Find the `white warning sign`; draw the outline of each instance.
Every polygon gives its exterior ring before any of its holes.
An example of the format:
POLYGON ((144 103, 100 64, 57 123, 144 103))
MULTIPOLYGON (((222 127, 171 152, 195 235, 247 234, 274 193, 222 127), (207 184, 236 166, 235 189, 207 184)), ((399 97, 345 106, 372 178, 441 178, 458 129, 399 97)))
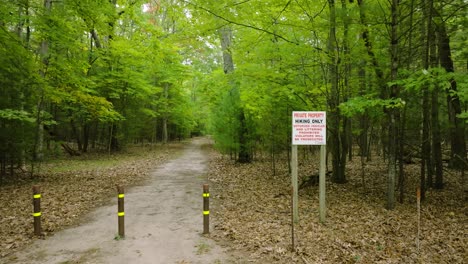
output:
POLYGON ((326 145, 326 112, 322 111, 294 111, 292 115, 292 145, 326 145))

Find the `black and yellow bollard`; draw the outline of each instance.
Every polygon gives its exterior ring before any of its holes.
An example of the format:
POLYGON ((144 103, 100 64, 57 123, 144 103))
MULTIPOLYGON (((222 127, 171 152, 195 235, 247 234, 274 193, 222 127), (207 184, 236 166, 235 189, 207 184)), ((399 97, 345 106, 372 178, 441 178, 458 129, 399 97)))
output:
POLYGON ((118 234, 119 238, 124 238, 125 236, 125 230, 124 219, 125 215, 124 210, 124 188, 121 186, 117 186, 118 198, 118 234))
POLYGON ((209 188, 208 184, 204 184, 203 187, 203 234, 208 234, 209 232, 209 213, 210 215, 209 208, 209 199, 210 195, 209 192, 209 188))
POLYGON ((41 208, 40 203, 41 197, 40 190, 39 186, 34 186, 32 187, 33 195, 33 208, 34 228, 34 234, 37 236, 41 236, 42 234, 41 221, 41 208))

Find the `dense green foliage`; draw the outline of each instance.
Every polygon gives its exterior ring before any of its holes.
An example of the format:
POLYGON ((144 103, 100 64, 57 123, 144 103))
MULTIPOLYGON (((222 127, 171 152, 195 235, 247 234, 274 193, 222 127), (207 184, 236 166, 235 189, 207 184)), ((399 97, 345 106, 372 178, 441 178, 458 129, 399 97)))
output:
POLYGON ((24 1, 1 1, 0 6, 0 50, 1 70, 0 125, 2 129, 0 145, 3 175, 7 164, 12 166, 23 165, 28 160, 41 158, 44 152, 55 153, 59 143, 76 143, 70 148, 85 152, 91 147, 103 150, 117 150, 126 143, 163 140, 162 123, 169 128, 169 139, 188 136, 195 125, 190 102, 190 91, 183 83, 190 78, 190 70, 182 64, 183 60, 177 41, 167 36, 173 33, 164 24, 174 23, 165 10, 149 10, 144 1, 39 1, 28 0, 24 1))
MULTIPOLYGON (((423 158, 422 178, 428 178, 427 186, 433 187, 432 177, 437 173, 442 181, 440 160, 450 160, 450 165, 460 168, 466 167, 466 94, 467 72, 466 39, 467 1, 448 1, 411 0, 382 2, 369 0, 349 1, 252 1, 182 1, 190 13, 190 19, 204 52, 194 57, 192 66, 204 76, 195 86, 205 94, 204 99, 210 110, 212 132, 220 150, 232 155, 239 152, 243 132, 248 139, 247 146, 253 151, 260 148, 271 152, 273 160, 276 152, 288 150, 290 146, 290 113, 294 110, 324 110, 329 112, 328 130, 334 182, 347 182, 344 170, 347 157, 352 158, 352 147, 358 145, 360 154, 370 159, 374 150, 390 159, 389 168, 393 167, 393 181, 397 170, 401 196, 404 191, 404 167, 395 168, 409 155, 423 158), (229 52, 233 58, 235 70, 225 77, 220 71, 224 59, 216 56, 222 53, 220 35, 223 26, 231 26, 233 37, 229 52), (247 130, 241 129, 239 113, 245 113, 247 130), (233 91, 240 93, 240 101, 233 99, 233 91), (442 158, 441 145, 447 147, 442 158)), ((443 185, 436 180, 435 188, 443 185)), ((426 182, 420 184, 425 188, 426 182)))
MULTIPOLYGON (((23 165, 28 159, 39 159, 46 150, 53 153, 58 143, 75 142, 74 149, 85 153, 90 147, 110 151, 117 150, 126 143, 163 141, 201 134, 212 134, 219 149, 235 158, 246 150, 251 158, 257 150, 269 151, 273 159, 277 153, 289 150, 291 111, 320 110, 329 112, 328 131, 334 182, 345 182, 346 155, 352 158, 352 146, 359 146, 359 153, 371 159, 372 150, 395 158, 390 167, 400 163, 408 149, 426 161, 422 177, 431 179, 442 153, 439 151, 441 144, 450 148, 448 158, 455 167, 466 167, 466 133, 464 127, 467 119, 468 85, 467 1, 405 0, 381 2, 373 0, 342 1, 272 0, 223 1, 179 0, 80 0, 18 0, 0 2, 0 110, 2 175, 6 173, 6 164, 23 165), (226 48, 226 35, 222 30, 228 27, 232 35, 226 48), (225 70, 229 58, 234 69, 225 70)), ((403 185, 403 170, 400 166, 399 181, 403 185)))

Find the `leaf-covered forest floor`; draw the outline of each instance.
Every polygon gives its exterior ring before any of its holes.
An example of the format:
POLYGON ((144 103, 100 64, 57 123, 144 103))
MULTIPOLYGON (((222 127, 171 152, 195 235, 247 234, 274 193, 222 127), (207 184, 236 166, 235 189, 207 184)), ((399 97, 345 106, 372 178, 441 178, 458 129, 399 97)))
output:
MULTIPOLYGON (((416 246, 417 224, 416 195, 415 191, 419 180, 419 164, 406 165, 405 170, 407 176, 405 200, 403 204, 397 203, 394 211, 385 210, 386 164, 378 155, 365 165, 364 189, 359 156, 347 164, 347 184, 333 184, 327 180, 327 219, 325 225, 318 222, 318 186, 314 185, 302 188, 299 193, 299 223, 295 225, 296 243, 296 252, 291 252, 290 178, 286 158, 277 160, 274 175, 271 160, 267 157, 257 157, 253 164, 239 164, 213 151, 208 176, 211 182, 211 217, 214 227, 211 237, 245 253, 248 262, 261 263, 466 263, 468 238, 467 227, 467 192, 459 172, 445 169, 445 190, 428 190, 426 199, 421 206, 421 231, 419 253, 416 246)), ((41 185, 42 195, 43 227, 46 237, 60 230, 78 223, 82 215, 94 208, 105 203, 115 192, 116 184, 130 186, 144 180, 152 169, 178 154, 181 147, 179 143, 170 145, 130 149, 126 153, 111 156, 96 154, 48 162, 42 165, 36 177, 16 176, 13 181, 3 182, 0 188, 0 259, 17 251, 34 240, 32 228, 32 185, 41 185)), ((300 159, 299 176, 318 174, 318 156, 302 153, 300 159)))
POLYGON ((181 149, 181 143, 173 143, 165 145, 159 145, 131 147, 122 153, 113 155, 100 153, 88 154, 77 157, 69 157, 65 156, 61 159, 45 162, 35 168, 36 174, 32 179, 29 173, 18 174, 7 179, 3 179, 0 188, 0 259, 15 252, 33 241, 32 194, 32 185, 38 185, 41 189, 42 228, 45 237, 67 227, 78 223, 84 214, 108 201, 109 197, 116 193, 116 184, 128 187, 143 181, 154 168, 178 154, 181 149))
MULTIPOLYGON (((327 193, 327 216, 325 224, 319 224, 318 205, 318 186, 310 186, 299 190, 299 224, 295 225, 296 243, 296 253, 291 252, 291 182, 285 158, 276 164, 276 175, 273 175, 271 159, 262 158, 251 164, 239 164, 219 155, 212 163, 209 178, 213 183, 212 196, 218 201, 214 203, 211 215, 216 221, 214 237, 221 240, 228 238, 236 248, 250 251, 250 261, 261 263, 467 263, 468 259, 467 251, 468 243, 467 193, 460 172, 445 169, 445 188, 441 190, 429 190, 426 194, 426 200, 421 205, 421 225, 420 248, 418 253, 416 242, 417 232, 417 213, 416 192, 419 176, 419 165, 414 164, 405 166, 407 192, 403 204, 397 203, 395 209, 391 211, 385 210, 386 188, 386 163, 376 155, 365 167, 365 189, 363 189, 360 158, 356 157, 347 166, 347 184, 326 183, 327 193)), ((319 158, 309 154, 307 158, 300 161, 299 176, 318 174, 319 158)))

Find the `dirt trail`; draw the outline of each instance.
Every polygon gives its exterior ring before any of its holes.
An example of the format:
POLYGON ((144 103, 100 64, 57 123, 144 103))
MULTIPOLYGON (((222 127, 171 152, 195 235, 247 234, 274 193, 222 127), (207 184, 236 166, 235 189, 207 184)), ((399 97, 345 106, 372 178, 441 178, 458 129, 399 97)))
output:
POLYGON ((156 169, 149 180, 142 186, 137 186, 126 190, 125 199, 125 214, 126 238, 121 240, 114 239, 117 233, 116 198, 112 199, 108 206, 102 207, 90 213, 82 224, 76 227, 64 230, 45 240, 38 240, 24 250, 9 258, 7 263, 159 263, 238 263, 225 249, 217 245, 211 240, 201 235, 202 227, 202 185, 205 180, 208 158, 207 153, 203 150, 202 145, 209 143, 208 139, 200 138, 193 140, 186 148, 181 156, 156 169))

